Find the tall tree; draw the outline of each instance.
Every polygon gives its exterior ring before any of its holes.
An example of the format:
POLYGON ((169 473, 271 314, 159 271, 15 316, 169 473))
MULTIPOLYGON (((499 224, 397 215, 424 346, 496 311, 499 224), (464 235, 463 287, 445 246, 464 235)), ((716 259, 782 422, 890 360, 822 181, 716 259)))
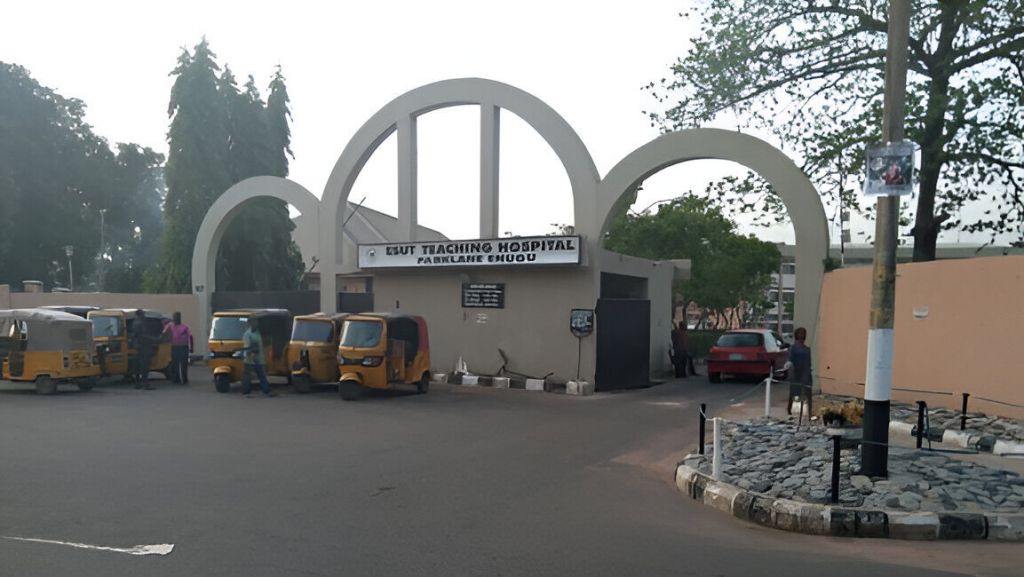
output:
MULTIPOLYGON (((670 105, 664 113, 650 113, 653 123, 667 130, 698 126, 731 113, 740 119, 741 125, 770 131, 789 150, 795 151, 820 190, 838 190, 834 201, 855 203, 856 191, 841 189, 839 180, 863 171, 864 145, 880 138, 886 30, 886 1, 779 0, 753 1, 713 0, 683 17, 697 16, 702 24, 690 51, 673 65, 671 77, 649 86, 659 101, 670 105)), ((920 183, 913 220, 914 260, 934 260, 937 237, 943 228, 1024 236, 1024 163, 1021 159, 1024 130, 1024 7, 1019 0, 918 0, 913 3, 906 124, 907 137, 921 145, 920 183), (988 207, 981 218, 960 218, 961 208, 979 202, 988 207)), ((738 193, 746 199, 740 206, 764 208, 757 199, 773 193, 749 174, 738 193)), ((724 183, 725 192, 738 192, 733 183, 724 183)), ((779 210, 777 201, 766 209, 779 210)))
POLYGON ((147 278, 147 288, 154 292, 186 292, 190 291, 191 261, 196 235, 207 210, 221 193, 232 184, 228 162, 228 128, 227 109, 219 91, 217 73, 220 69, 205 38, 190 52, 184 48, 171 75, 175 77, 167 113, 171 119, 168 135, 169 151, 165 175, 167 190, 164 209, 165 221, 159 263, 147 278))
MULTIPOLYGON (((192 52, 183 51, 172 74, 175 78, 169 109, 171 124, 168 139, 170 146, 166 178, 168 190, 165 206, 166 220, 159 271, 147 280, 151 290, 182 292, 189 290, 190 267, 196 234, 209 207, 231 185, 252 176, 287 174, 287 162, 281 162, 275 151, 281 140, 272 132, 268 110, 251 75, 241 92, 229 67, 220 68, 205 38, 192 52)), ((302 269, 301 257, 290 236, 293 227, 286 204, 278 200, 260 198, 247 203, 226 230, 218 257, 218 287, 225 290, 267 290, 296 288, 302 269)), ((288 146, 286 119, 284 145, 288 146)), ((287 112, 287 97, 285 92, 284 107, 287 112)))
POLYGON ((735 226, 714 203, 706 199, 687 195, 660 205, 655 213, 622 214, 613 221, 605 248, 629 255, 658 260, 691 259, 691 279, 674 283, 674 291, 684 296, 684 306, 694 301, 703 308, 721 313, 744 303, 749 308, 764 301, 772 273, 778 270, 781 256, 774 244, 738 234, 735 226))
MULTIPOLYGON (((218 286, 225 290, 280 290, 297 288, 303 267, 300 253, 290 237, 295 225, 291 221, 286 203, 273 198, 259 198, 248 202, 240 211, 225 233, 219 254, 218 286)), ((240 93, 226 66, 221 79, 220 89, 227 103, 229 114, 229 160, 233 180, 237 182, 253 176, 268 175, 285 177, 288 170, 287 159, 276 149, 281 143, 280 136, 275 136, 271 130, 270 111, 263 102, 253 76, 249 77, 240 93)), ((286 133, 283 145, 287 150, 287 119, 283 125, 286 133)))
MULTIPOLYGON (((159 196, 141 194, 146 180, 158 171, 163 159, 161 155, 137 145, 119 144, 115 153, 104 139, 96 135, 84 120, 85 104, 78 100, 64 97, 34 80, 25 68, 14 64, 0 63, 0 282, 14 284, 27 279, 40 280, 49 285, 67 285, 69 272, 64 247, 73 246, 74 287, 87 290, 95 286, 95 269, 100 260, 100 210, 106 211, 107 253, 119 254, 124 240, 139 222, 146 221, 140 230, 158 230, 160 225, 159 196)), ((120 266, 120 260, 111 259, 108 268, 120 266)))

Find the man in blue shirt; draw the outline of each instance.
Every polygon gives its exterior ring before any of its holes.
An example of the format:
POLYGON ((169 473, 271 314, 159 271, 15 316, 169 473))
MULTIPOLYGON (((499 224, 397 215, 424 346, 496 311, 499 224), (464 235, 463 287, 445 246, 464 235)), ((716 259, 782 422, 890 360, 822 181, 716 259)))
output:
POLYGON ((251 317, 248 321, 248 329, 243 335, 243 342, 245 346, 245 354, 243 375, 242 380, 244 397, 251 397, 250 373, 254 371, 259 381, 261 391, 266 398, 276 396, 271 390, 266 374, 262 338, 258 328, 258 320, 251 317))

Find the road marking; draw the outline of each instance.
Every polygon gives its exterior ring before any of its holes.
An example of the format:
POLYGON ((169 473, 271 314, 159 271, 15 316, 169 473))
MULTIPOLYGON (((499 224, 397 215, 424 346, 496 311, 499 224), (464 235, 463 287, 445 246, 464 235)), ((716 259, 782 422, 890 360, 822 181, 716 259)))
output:
POLYGON ((139 556, 148 555, 166 555, 172 552, 174 544, 137 545, 129 548, 120 548, 92 545, 81 543, 59 541, 43 539, 2 536, 0 538, 18 541, 62 545, 77 548, 122 553, 139 556))

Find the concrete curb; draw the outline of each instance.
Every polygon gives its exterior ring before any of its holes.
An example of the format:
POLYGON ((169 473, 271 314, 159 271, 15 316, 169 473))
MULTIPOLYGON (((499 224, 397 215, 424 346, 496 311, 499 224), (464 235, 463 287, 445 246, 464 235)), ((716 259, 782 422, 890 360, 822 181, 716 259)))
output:
POLYGON ((675 483, 679 491, 693 499, 743 520, 782 530, 807 534, 841 537, 884 538, 912 540, 973 540, 1024 541, 1024 515, 1013 515, 948 512, 906 512, 869 510, 800 502, 787 499, 779 499, 744 490, 728 483, 715 480, 691 467, 681 464, 676 468, 675 483))
MULTIPOLYGON (((1012 454, 1024 455, 1024 443, 1020 443, 998 440, 992 435, 979 434, 952 429, 932 428, 927 430, 926 439, 932 441, 955 446, 961 448, 977 450, 981 452, 990 452, 997 456, 1012 454)), ((916 440, 915 430, 916 426, 910 423, 891 421, 889 428, 890 435, 900 437, 912 441, 916 440)))

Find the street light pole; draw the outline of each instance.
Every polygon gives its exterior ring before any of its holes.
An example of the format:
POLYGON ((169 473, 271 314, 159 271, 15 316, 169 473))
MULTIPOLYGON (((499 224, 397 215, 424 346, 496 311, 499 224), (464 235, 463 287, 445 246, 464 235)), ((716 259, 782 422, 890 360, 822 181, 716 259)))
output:
POLYGON ((73 292, 73 276, 72 259, 74 252, 74 247, 70 245, 67 245, 64 247, 66 255, 68 259, 69 273, 69 286, 68 288, 70 292, 73 292))
MULTIPOLYGON (((868 340, 863 429, 862 462, 862 474, 875 477, 887 477, 888 436, 893 360, 893 327, 895 292, 897 227, 899 206, 899 196, 881 196, 877 199, 871 308, 868 340)), ((904 137, 904 126, 909 26, 911 7, 910 0, 890 0, 888 29, 882 135, 883 143, 900 142, 904 137)))
POLYGON ((100 219, 100 250, 98 267, 98 273, 97 292, 103 292, 105 266, 105 215, 106 209, 99 209, 100 219))

